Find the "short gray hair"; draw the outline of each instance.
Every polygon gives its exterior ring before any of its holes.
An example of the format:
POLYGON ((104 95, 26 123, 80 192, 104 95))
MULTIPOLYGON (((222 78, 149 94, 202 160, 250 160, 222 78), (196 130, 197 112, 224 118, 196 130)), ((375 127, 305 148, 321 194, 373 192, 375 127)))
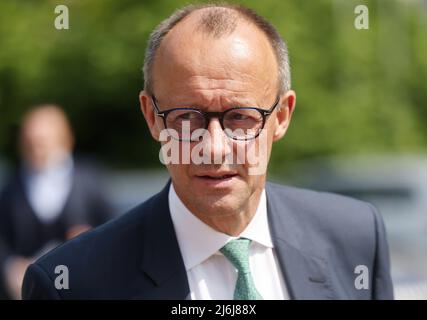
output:
POLYGON ((267 37, 272 47, 278 63, 278 71, 279 93, 282 94, 291 89, 291 83, 290 66, 288 52, 286 44, 272 24, 252 10, 246 7, 238 5, 222 4, 204 4, 200 5, 189 5, 176 11, 170 16, 159 24, 150 35, 145 55, 143 70, 144 80, 144 89, 148 92, 152 93, 153 89, 153 84, 152 71, 156 53, 164 38, 177 24, 194 11, 206 8, 211 8, 214 10, 208 10, 200 21, 199 29, 216 37, 220 37, 233 32, 237 25, 236 18, 232 11, 241 17, 252 23, 262 31, 267 37))

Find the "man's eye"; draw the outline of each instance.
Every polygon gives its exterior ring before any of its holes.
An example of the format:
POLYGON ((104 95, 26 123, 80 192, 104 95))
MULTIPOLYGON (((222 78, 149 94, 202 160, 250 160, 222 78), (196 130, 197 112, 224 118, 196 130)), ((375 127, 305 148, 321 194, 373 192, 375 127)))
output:
POLYGON ((194 112, 188 112, 180 114, 177 118, 179 120, 190 120, 198 118, 198 114, 194 112))
POLYGON ((250 118, 248 115, 240 113, 233 113, 231 116, 231 120, 236 121, 242 121, 246 120, 250 118))

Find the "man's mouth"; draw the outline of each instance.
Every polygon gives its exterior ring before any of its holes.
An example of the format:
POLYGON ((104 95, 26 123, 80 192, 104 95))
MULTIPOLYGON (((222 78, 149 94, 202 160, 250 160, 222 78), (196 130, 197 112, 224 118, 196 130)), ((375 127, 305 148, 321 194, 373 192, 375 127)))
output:
POLYGON ((216 180, 222 180, 229 179, 235 176, 237 176, 237 174, 227 174, 223 175, 198 175, 199 178, 209 179, 216 180))

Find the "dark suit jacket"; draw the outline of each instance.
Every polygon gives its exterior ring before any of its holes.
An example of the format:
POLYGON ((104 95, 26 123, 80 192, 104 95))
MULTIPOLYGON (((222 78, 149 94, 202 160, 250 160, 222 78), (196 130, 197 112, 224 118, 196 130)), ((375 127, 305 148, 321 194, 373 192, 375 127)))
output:
POLYGON ((38 254, 43 247, 50 243, 59 243, 65 241, 67 230, 73 226, 83 224, 97 226, 107 221, 112 216, 112 209, 104 194, 100 192, 98 176, 92 168, 87 165, 75 164, 71 192, 61 213, 53 222, 46 224, 40 221, 31 207, 26 197, 23 178, 22 174, 17 173, 12 177, 0 196, 0 298, 8 298, 3 282, 3 272, 2 267, 10 255, 18 255, 28 257, 38 254))
MULTIPOLYGON (((268 217, 274 244, 291 299, 393 299, 393 291, 389 267, 389 256, 384 227, 380 216, 372 206, 366 203, 337 195, 304 190, 267 183, 266 188, 268 217), (355 267, 364 264, 369 270, 369 288, 358 290, 355 286, 355 267)), ((102 226, 86 233, 54 250, 29 267, 25 276, 22 296, 27 299, 184 299, 189 296, 189 287, 186 272, 170 215, 168 203, 168 184, 162 191, 125 215, 102 226), (54 285, 57 275, 54 271, 57 265, 66 265, 69 272, 69 289, 57 290, 54 285)))

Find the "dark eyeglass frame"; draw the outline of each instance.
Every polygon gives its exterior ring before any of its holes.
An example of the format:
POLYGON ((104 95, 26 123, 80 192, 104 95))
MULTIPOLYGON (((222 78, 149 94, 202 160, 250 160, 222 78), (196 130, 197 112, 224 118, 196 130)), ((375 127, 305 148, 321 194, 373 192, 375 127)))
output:
MULTIPOLYGON (((208 127, 212 118, 218 118, 222 129, 226 134, 229 137, 234 140, 243 141, 251 140, 257 138, 264 127, 267 119, 269 115, 271 115, 279 103, 280 99, 279 95, 273 105, 270 109, 263 109, 255 107, 234 107, 226 110, 222 112, 208 112, 195 108, 182 107, 174 108, 162 111, 159 108, 157 104, 157 100, 155 96, 151 94, 151 99, 155 110, 155 114, 163 119, 164 127, 168 130, 167 123, 167 118, 168 114, 174 111, 179 110, 187 110, 196 112, 200 113, 203 117, 205 122, 205 126, 203 129, 207 130, 208 127), (239 109, 252 110, 256 110, 261 114, 262 118, 262 125, 257 134, 252 137, 242 139, 238 139, 227 134, 224 127, 224 118, 227 113, 234 110, 238 110, 239 109)), ((185 141, 187 140, 177 139, 180 141, 185 141)))

